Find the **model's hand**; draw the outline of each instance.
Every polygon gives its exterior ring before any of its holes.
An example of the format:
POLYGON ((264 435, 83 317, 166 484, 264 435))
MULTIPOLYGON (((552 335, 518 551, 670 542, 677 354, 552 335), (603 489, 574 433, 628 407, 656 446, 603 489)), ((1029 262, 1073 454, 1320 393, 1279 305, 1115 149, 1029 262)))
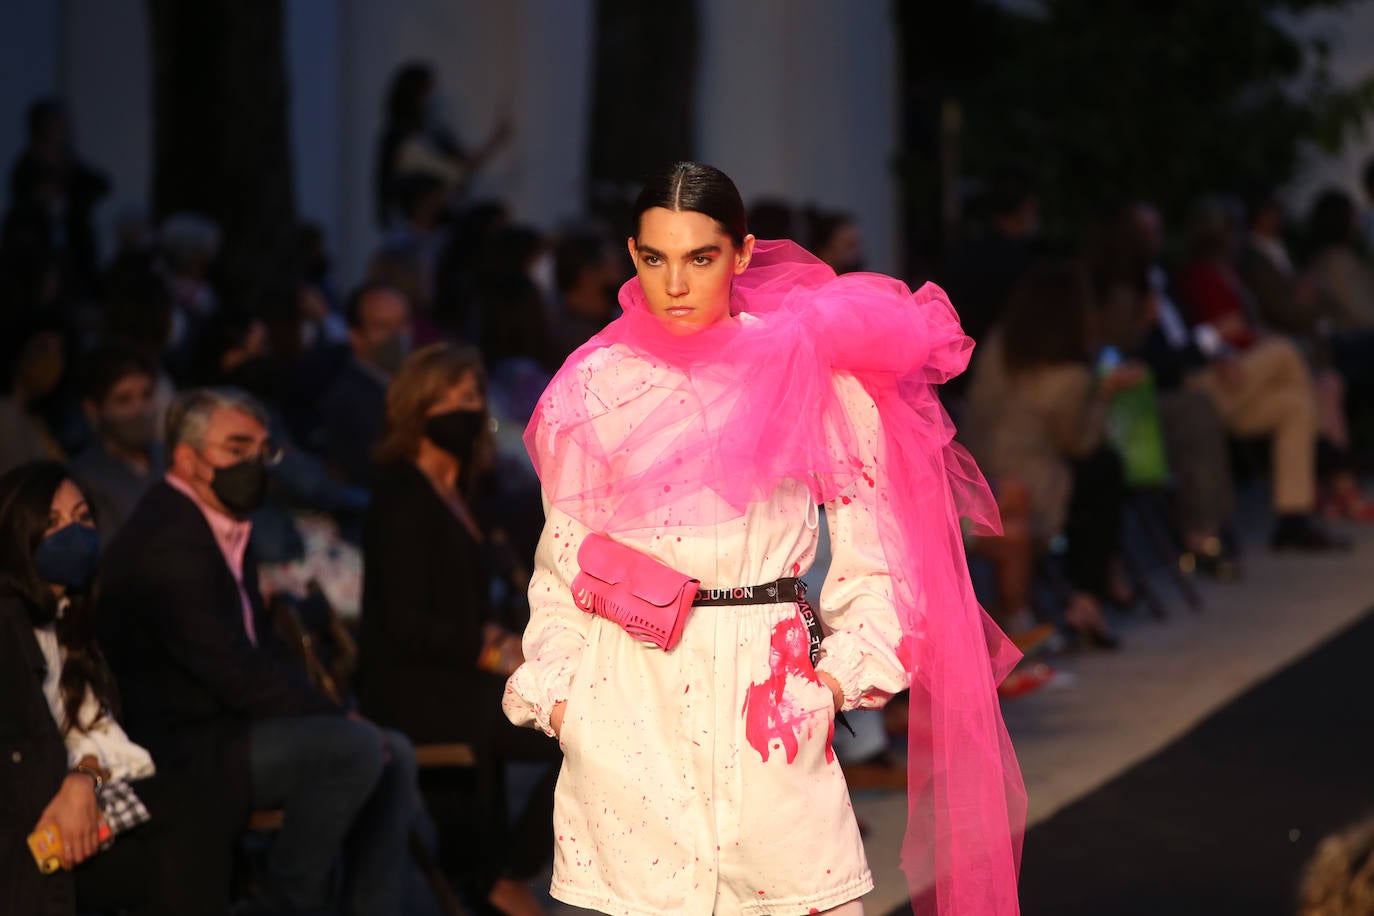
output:
POLYGON ((554 733, 555 737, 561 740, 561 734, 566 706, 566 701, 558 701, 552 708, 549 718, 550 726, 554 733))
POLYGON ((55 823, 61 840, 61 857, 63 869, 70 870, 98 852, 99 811, 92 779, 84 773, 72 773, 65 778, 56 796, 51 800, 38 819, 35 830, 55 823))
POLYGON ((844 697, 842 688, 838 681, 826 671, 817 671, 818 678, 831 692, 833 696, 834 708, 834 712, 838 713, 842 707, 844 697))

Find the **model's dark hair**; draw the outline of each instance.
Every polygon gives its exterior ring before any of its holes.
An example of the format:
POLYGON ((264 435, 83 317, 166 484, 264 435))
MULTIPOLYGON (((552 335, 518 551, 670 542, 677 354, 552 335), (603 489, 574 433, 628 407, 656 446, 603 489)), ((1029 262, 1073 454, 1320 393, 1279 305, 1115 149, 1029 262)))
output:
POLYGON ((101 707, 113 714, 118 706, 114 679, 96 643, 93 617, 94 585, 83 593, 68 593, 69 604, 59 618, 57 599, 35 568, 33 554, 48 529, 53 497, 64 480, 75 480, 61 463, 46 460, 24 463, 0 476, 0 589, 17 597, 27 607, 33 626, 43 626, 57 620, 57 636, 66 656, 59 680, 60 696, 68 727, 84 730, 93 723, 81 721, 78 715, 88 686, 101 707))
POLYGON ((1351 196, 1341 189, 1329 188, 1321 193, 1314 204, 1309 218, 1308 231, 1309 250, 1314 254, 1335 246, 1352 242, 1355 204, 1351 196))
POLYGON ((742 197, 732 180, 720 170, 708 165, 692 162, 678 162, 651 177, 645 184, 634 204, 633 217, 635 236, 639 235, 642 215, 649 209, 660 207, 676 212, 698 212, 712 218, 731 239, 736 248, 742 246, 748 231, 747 213, 742 197))
POLYGON ((1039 263, 1029 269, 1012 291, 1003 320, 1003 357, 1007 370, 1012 373, 1046 366, 1083 361, 1088 358, 1087 326, 1089 310, 1092 306, 1092 287, 1088 272, 1078 261, 1053 260, 1039 263))

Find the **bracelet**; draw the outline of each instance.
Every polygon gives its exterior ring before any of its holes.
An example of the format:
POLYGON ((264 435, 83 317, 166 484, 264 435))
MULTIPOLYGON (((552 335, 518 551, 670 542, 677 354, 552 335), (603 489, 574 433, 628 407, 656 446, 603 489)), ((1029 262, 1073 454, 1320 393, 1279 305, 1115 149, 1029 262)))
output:
POLYGON ((94 791, 98 794, 103 786, 105 781, 103 776, 99 769, 82 764, 79 764, 71 769, 70 773, 80 773, 89 776, 93 781, 94 791))

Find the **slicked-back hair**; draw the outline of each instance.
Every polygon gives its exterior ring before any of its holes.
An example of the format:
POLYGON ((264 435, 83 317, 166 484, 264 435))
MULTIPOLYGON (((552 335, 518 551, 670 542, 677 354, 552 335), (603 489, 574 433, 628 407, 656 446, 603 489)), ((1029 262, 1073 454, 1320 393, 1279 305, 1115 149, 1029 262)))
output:
POLYGON ((712 218, 729 237, 737 248, 743 245, 748 229, 747 212, 737 187, 725 173, 711 166, 693 162, 678 162, 654 175, 646 182, 634 204, 633 217, 636 239, 639 233, 642 215, 649 209, 660 207, 675 212, 697 212, 712 218))

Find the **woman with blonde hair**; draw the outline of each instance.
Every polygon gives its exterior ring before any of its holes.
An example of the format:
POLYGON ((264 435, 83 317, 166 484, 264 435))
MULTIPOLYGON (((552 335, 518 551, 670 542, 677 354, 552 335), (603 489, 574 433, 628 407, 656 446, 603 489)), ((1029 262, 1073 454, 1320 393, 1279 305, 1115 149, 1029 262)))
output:
POLYGON ((558 752, 527 731, 514 728, 499 715, 503 679, 520 660, 518 623, 503 619, 491 600, 491 572, 501 540, 484 521, 480 501, 491 454, 484 368, 477 350, 440 341, 410 354, 388 388, 384 436, 374 452, 379 467, 363 534, 364 574, 360 650, 359 694, 363 711, 376 721, 404 732, 416 743, 468 742, 478 757, 481 851, 473 874, 471 850, 460 849, 461 827, 471 819, 471 797, 444 772, 422 774, 421 787, 440 832, 440 864, 473 894, 506 914, 538 913, 540 909, 525 880, 539 870, 550 853, 553 768, 536 789, 519 821, 512 822, 505 807, 504 768, 509 760, 553 761, 558 752))

